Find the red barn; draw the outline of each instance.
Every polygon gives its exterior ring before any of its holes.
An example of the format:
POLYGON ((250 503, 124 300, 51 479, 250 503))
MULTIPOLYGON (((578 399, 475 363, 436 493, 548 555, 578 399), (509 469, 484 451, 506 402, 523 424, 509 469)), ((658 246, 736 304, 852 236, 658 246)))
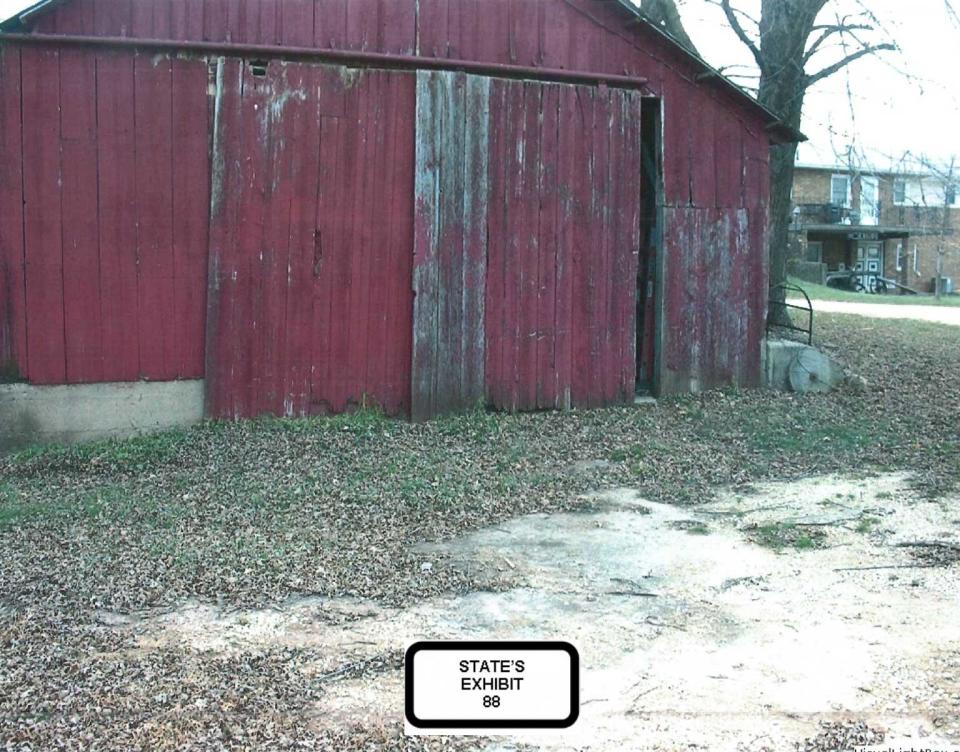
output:
POLYGON ((775 116, 640 17, 627 0, 47 0, 7 23, 0 44, 0 374, 32 386, 204 380, 207 416, 304 415, 342 411, 360 403, 379 404, 389 413, 423 418, 484 403, 514 410, 632 403, 637 387, 663 393, 759 383, 767 283, 768 146, 794 136, 775 116))

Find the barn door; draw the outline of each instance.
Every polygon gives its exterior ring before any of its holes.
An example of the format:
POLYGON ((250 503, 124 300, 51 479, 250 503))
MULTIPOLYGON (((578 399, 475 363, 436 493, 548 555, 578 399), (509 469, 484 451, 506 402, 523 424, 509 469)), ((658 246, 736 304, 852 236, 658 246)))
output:
POLYGON ((267 414, 295 416, 342 411, 361 404, 378 405, 390 413, 406 413, 409 405, 411 303, 414 74, 352 70, 318 64, 221 60, 217 68, 207 328, 207 411, 212 417, 245 417, 267 414))
POLYGON ((633 400, 636 373, 637 273, 640 238, 641 159, 641 99, 639 93, 615 89, 486 78, 454 73, 420 72, 417 90, 417 145, 414 284, 413 416, 422 418, 474 405, 481 398, 498 408, 514 410, 608 404, 633 400))

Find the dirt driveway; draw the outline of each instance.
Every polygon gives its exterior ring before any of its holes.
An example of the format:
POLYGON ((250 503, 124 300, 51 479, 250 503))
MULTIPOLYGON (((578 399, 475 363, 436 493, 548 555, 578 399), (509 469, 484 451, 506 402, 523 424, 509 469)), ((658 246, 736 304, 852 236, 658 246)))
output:
MULTIPOLYGON (((859 315, 874 318, 897 319, 909 319, 956 326, 960 326, 960 306, 942 306, 908 305, 881 303, 866 303, 842 301, 812 300, 813 307, 816 313, 838 313, 859 315)), ((790 300, 792 304, 803 305, 800 300, 790 300)))
POLYGON ((583 659, 582 716, 575 728, 559 736, 529 735, 486 743, 483 749, 505 751, 526 743, 540 749, 740 750, 820 749, 813 740, 826 724, 859 723, 880 737, 923 740, 925 746, 960 742, 960 584, 953 566, 960 557, 960 514, 955 501, 924 501, 908 491, 904 476, 890 475, 865 481, 831 477, 723 494, 716 502, 694 509, 647 502, 628 489, 588 496, 583 511, 525 516, 450 542, 421 547, 423 577, 430 577, 431 561, 441 555, 489 579, 494 588, 429 600, 405 609, 388 609, 363 600, 319 599, 289 603, 282 609, 222 612, 200 604, 122 627, 135 632, 144 651, 175 645, 226 653, 310 647, 334 660, 307 670, 319 675, 343 671, 343 680, 329 684, 307 720, 318 727, 396 728, 403 711, 400 667, 384 667, 383 656, 400 653, 406 643, 420 639, 567 639, 578 645, 583 659), (331 624, 331 609, 343 616, 331 624))

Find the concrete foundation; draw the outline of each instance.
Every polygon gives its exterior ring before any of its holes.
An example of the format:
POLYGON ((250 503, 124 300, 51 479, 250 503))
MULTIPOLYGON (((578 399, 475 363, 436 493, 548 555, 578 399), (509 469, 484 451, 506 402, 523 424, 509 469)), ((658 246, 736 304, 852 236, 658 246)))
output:
POLYGON ((43 442, 73 443, 112 437, 122 437, 197 423, 204 418, 204 382, 200 380, 187 381, 111 383, 59 386, 36 386, 25 384, 0 384, 0 452, 43 442))

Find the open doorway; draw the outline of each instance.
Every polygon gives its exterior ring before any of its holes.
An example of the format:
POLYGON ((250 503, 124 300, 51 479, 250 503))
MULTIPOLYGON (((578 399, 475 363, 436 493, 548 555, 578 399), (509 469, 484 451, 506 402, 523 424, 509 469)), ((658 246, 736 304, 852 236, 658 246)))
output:
POLYGON ((661 99, 645 97, 642 102, 641 117, 642 170, 641 183, 640 246, 637 272, 636 325, 636 387, 638 394, 646 394, 655 390, 656 334, 656 316, 657 266, 662 235, 661 222, 662 161, 661 154, 661 99))

